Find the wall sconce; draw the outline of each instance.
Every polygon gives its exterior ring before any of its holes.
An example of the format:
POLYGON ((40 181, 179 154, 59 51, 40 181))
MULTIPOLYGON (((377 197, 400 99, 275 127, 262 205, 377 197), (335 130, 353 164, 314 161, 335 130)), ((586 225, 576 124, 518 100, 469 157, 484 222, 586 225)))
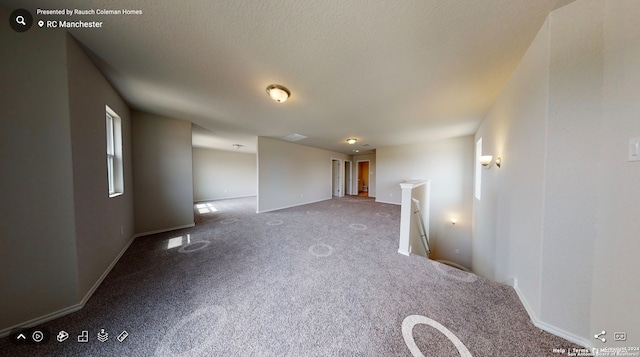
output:
POLYGON ((498 168, 502 167, 501 166, 501 157, 497 157, 494 162, 492 154, 490 155, 484 155, 480 157, 480 164, 486 169, 490 169, 493 164, 495 163, 498 168))
POLYGON ((455 217, 451 217, 453 218, 450 218, 450 221, 452 225, 455 225, 458 221, 459 220, 455 217))

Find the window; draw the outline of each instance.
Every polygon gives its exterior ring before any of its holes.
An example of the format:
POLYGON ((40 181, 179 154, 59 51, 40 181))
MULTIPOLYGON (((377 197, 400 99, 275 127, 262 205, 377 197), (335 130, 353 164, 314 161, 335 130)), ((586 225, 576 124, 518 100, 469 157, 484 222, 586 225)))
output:
POLYGON ((106 105, 106 145, 108 181, 108 191, 109 197, 114 197, 124 193, 123 167, 122 152, 122 133, 121 118, 110 108, 106 105))
POLYGON ((475 183, 474 190, 476 199, 479 200, 481 199, 481 178, 482 168, 480 162, 480 158, 482 155, 482 137, 476 142, 475 157, 475 183))

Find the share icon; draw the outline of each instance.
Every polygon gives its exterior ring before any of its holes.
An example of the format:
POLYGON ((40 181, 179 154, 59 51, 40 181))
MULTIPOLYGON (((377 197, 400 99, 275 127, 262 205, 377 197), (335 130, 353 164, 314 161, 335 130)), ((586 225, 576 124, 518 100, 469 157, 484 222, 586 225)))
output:
POLYGON ((593 337, 599 340, 604 343, 606 342, 606 338, 601 336, 606 335, 606 331, 603 330, 601 333, 593 335, 595 336, 593 337))

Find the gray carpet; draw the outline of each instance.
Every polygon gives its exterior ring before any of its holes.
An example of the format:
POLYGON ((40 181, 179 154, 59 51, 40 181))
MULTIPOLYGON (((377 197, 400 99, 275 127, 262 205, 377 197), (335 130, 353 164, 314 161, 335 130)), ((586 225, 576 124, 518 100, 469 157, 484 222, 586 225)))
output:
POLYGON ((410 349, 428 356, 554 356, 553 348, 579 347, 534 327, 512 288, 417 256, 407 257, 397 253, 400 206, 377 203, 371 198, 345 197, 263 214, 255 214, 256 198, 215 201, 196 209, 196 227, 137 238, 82 310, 39 326, 52 334, 51 342, 36 346, 15 346, 6 338, 0 340, 0 356, 344 356, 412 356, 410 349), (61 329, 67 331, 71 338, 60 343, 54 338, 61 329), (89 331, 89 343, 78 343, 76 337, 84 330, 89 331), (102 343, 96 337, 102 328, 110 336, 102 343), (122 343, 115 338, 125 329, 129 335, 122 343))

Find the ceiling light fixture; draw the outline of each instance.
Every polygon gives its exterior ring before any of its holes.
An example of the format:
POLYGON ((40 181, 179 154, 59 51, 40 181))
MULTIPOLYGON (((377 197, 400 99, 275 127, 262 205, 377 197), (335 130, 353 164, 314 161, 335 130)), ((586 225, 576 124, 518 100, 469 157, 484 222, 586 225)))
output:
POLYGON ((352 145, 356 143, 357 141, 358 140, 354 138, 350 138, 345 141, 349 144, 353 144, 352 145))
POLYGON ((276 84, 272 84, 272 85, 267 86, 266 91, 271 98, 275 101, 279 103, 282 103, 286 101, 290 95, 290 91, 286 88, 283 86, 276 84))

